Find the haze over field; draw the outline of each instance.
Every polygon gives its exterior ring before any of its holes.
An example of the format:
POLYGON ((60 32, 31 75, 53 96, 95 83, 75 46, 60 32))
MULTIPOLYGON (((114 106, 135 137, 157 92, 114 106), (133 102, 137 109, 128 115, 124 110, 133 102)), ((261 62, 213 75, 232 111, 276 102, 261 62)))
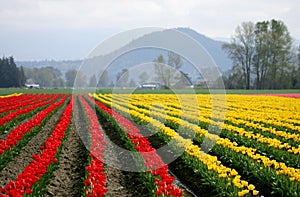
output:
POLYGON ((81 1, 77 0, 73 1, 64 0, 60 1, 48 0, 43 1, 39 0, 30 0, 26 1, 18 0, 4 0, 0 2, 0 23, 1 27, 0 38, 0 55, 8 56, 13 55, 17 61, 26 60, 32 60, 53 59, 57 60, 70 59, 82 59, 88 55, 90 51, 96 47, 99 43, 112 35, 129 29, 148 26, 156 26, 166 28, 189 27, 211 38, 216 38, 226 40, 233 35, 235 27, 244 21, 255 21, 269 20, 273 18, 284 21, 294 39, 300 39, 300 31, 297 20, 300 14, 298 11, 300 7, 300 2, 291 0, 285 1, 275 0, 273 1, 261 0, 247 1, 229 0, 215 1, 199 1, 195 0, 187 1, 176 0, 158 1, 159 0, 148 1, 144 0, 124 1, 119 0, 111 1, 99 1, 95 0, 85 1, 81 1))

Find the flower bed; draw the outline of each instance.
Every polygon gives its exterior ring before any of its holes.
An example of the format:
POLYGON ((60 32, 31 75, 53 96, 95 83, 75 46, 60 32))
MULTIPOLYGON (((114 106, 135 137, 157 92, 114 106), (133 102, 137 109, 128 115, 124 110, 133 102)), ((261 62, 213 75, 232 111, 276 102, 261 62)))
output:
POLYGON ((49 104, 56 100, 61 95, 48 95, 45 100, 49 98, 53 98, 52 99, 42 102, 33 102, 31 106, 12 112, 5 116, 1 118, 0 119, 0 126, 1 126, 7 122, 8 122, 14 118, 20 115, 22 115, 42 106, 49 104))
MULTIPOLYGON (((168 196, 182 196, 182 190, 178 189, 173 183, 174 177, 169 175, 168 170, 168 165, 164 163, 157 153, 156 154, 156 150, 152 147, 147 139, 141 135, 139 129, 132 124, 129 120, 99 102, 95 101, 89 97, 90 102, 95 102, 99 109, 104 111, 108 114, 115 119, 116 122, 122 129, 126 134, 126 135, 131 141, 134 145, 135 150, 137 150, 142 156, 144 163, 146 173, 150 173, 147 176, 149 180, 154 180, 155 186, 156 195, 161 196, 159 195, 168 196)), ((153 191, 153 188, 149 188, 150 191, 153 191)))
POLYGON ((33 161, 24 169, 22 174, 19 174, 16 180, 8 183, 5 187, 0 190, 3 194, 3 196, 21 196, 25 194, 29 194, 36 195, 39 191, 34 191, 34 184, 38 182, 47 172, 52 170, 50 166, 54 163, 58 163, 57 154, 64 138, 68 127, 71 121, 72 109, 72 100, 66 108, 61 117, 59 122, 56 124, 55 128, 50 137, 46 140, 45 145, 41 147, 41 152, 35 155, 32 155, 33 161))
POLYGON ((90 149, 89 160, 89 164, 86 168, 88 174, 85 178, 84 184, 85 186, 85 196, 90 197, 104 196, 107 191, 105 187, 106 181, 106 177, 104 171, 103 157, 104 155, 104 141, 103 132, 99 123, 97 117, 95 113, 89 105, 83 98, 81 95, 79 95, 80 101, 82 104, 88 121, 90 136, 90 144, 89 151, 90 149))

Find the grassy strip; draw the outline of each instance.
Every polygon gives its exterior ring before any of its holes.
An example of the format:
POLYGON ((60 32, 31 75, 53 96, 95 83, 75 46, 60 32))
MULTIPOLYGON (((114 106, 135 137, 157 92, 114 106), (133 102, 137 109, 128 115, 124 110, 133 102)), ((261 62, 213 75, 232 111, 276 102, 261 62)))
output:
MULTIPOLYGON (((56 94, 61 93, 66 94, 71 93, 75 90, 69 88, 63 89, 34 89, 14 88, 0 88, 0 95, 7 95, 18 92, 19 93, 51 93, 56 94)), ((132 92, 140 94, 174 94, 173 90, 163 89, 152 90, 134 89, 124 89, 126 90, 118 89, 98 89, 97 88, 96 93, 129 93, 131 94, 132 92)), ((240 89, 236 90, 230 89, 226 89, 226 94, 281 94, 296 93, 300 93, 300 89, 291 89, 271 90, 242 90, 240 89)), ((176 90, 176 94, 180 93, 184 94, 185 93, 189 93, 193 91, 197 94, 210 94, 209 90, 207 89, 179 89, 181 90, 176 90)), ((94 89, 88 89, 84 91, 81 91, 81 93, 88 92, 92 92, 96 90, 94 89)))

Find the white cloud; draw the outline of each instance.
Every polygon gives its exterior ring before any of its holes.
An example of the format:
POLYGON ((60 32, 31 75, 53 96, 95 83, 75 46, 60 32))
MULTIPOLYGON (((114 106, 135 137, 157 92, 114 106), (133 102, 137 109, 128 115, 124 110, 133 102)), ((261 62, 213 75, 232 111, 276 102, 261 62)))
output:
POLYGON ((76 0, 5 0, 0 2, 0 25, 6 27, 21 29, 60 28, 58 29, 89 28, 104 28, 127 29, 135 27, 150 26, 159 26, 163 27, 178 26, 189 26, 196 29, 201 32, 209 34, 213 37, 218 36, 229 36, 236 26, 243 21, 253 20, 251 21, 266 20, 273 18, 281 19, 289 25, 292 33, 299 38, 300 32, 296 24, 300 14, 298 11, 300 7, 298 1, 289 0, 285 1, 277 0, 255 0, 249 1, 231 0, 207 1, 191 0, 112 0, 88 0, 86 1, 76 0))
MULTIPOLYGON (((107 32, 100 35, 115 33, 125 30, 146 26, 167 28, 174 27, 190 27, 210 37, 230 37, 234 32, 237 25, 244 21, 254 21, 269 20, 273 18, 282 20, 288 27, 293 37, 300 39, 300 31, 298 19, 300 18, 300 1, 294 0, 243 0, 150 0, 43 0, 0 0, 0 26, 4 33, 0 31, 0 43, 9 43, 5 40, 9 40, 12 42, 17 39, 21 40, 24 31, 26 34, 26 39, 34 41, 36 37, 40 37, 37 32, 41 31, 46 32, 56 32, 56 35, 63 35, 59 40, 64 40, 63 36, 77 32, 75 35, 78 36, 78 32, 84 32, 83 36, 75 38, 77 42, 89 33, 95 35, 94 32, 107 32)), ((8 50, 5 45, 0 45, 0 52, 8 50)), ((42 39, 47 39, 47 35, 45 32, 42 39)), ((15 41, 17 46, 21 41, 15 41)), ((28 40, 27 45, 33 43, 28 40)), ((105 38, 99 38, 96 42, 105 38)), ((16 50, 12 50, 13 55, 16 50)))

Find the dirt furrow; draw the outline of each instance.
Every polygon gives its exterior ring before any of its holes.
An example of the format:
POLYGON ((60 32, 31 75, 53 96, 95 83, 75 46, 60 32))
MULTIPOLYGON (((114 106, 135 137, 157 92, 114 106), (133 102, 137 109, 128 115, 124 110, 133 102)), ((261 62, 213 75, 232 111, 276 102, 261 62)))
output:
POLYGON ((75 128, 75 125, 72 123, 70 127, 69 133, 66 140, 64 142, 61 155, 59 157, 59 165, 57 170, 53 173, 54 177, 50 179, 50 183, 47 186, 47 192, 45 196, 81 196, 83 185, 83 178, 85 174, 85 165, 87 157, 86 156, 86 150, 75 128))
POLYGON ((81 138, 84 134, 87 138, 87 133, 84 122, 84 117, 81 112, 81 109, 78 104, 78 96, 75 99, 75 104, 73 108, 73 116, 72 121, 67 139, 64 141, 61 154, 59 157, 59 165, 57 170, 53 173, 54 177, 50 179, 50 182, 47 186, 47 192, 45 196, 80 196, 83 191, 83 181, 85 174, 85 166, 87 162, 87 152, 85 147, 81 138))
POLYGON ((52 116, 38 133, 38 134, 31 139, 22 149, 20 153, 10 162, 6 165, 0 173, 0 188, 5 186, 10 180, 16 180, 17 176, 22 173, 24 169, 32 160, 32 154, 36 154, 41 151, 40 146, 43 145, 46 140, 52 132, 60 117, 64 110, 66 105, 65 105, 61 108, 54 114, 52 116))
POLYGON ((107 178, 107 185, 108 191, 105 196, 133 196, 132 193, 128 188, 126 184, 126 180, 127 178, 124 172, 120 170, 122 167, 119 161, 120 157, 121 157, 120 153, 117 155, 110 140, 106 136, 105 139, 105 152, 104 161, 106 161, 105 169, 105 173, 107 178), (110 164, 114 164, 114 167, 111 167, 110 164))
POLYGON ((150 196, 146 188, 141 182, 141 178, 138 172, 123 171, 122 169, 129 169, 128 166, 134 168, 135 164, 133 158, 128 158, 129 155, 124 151, 120 151, 120 149, 115 148, 118 147, 124 148, 123 140, 121 140, 119 135, 103 117, 99 117, 101 125, 105 132, 105 151, 104 162, 106 160, 105 171, 107 178, 107 185, 108 191, 106 196, 138 196, 142 197, 150 196))

